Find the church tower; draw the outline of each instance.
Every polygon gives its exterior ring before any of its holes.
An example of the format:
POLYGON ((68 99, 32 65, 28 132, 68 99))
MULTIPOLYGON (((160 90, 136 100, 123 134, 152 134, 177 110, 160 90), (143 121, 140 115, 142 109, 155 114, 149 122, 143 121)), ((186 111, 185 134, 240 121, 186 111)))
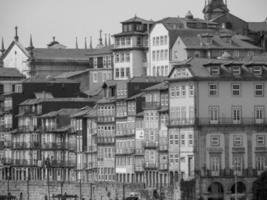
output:
POLYGON ((229 11, 229 9, 227 7, 227 0, 223 1, 225 0, 207 0, 209 1, 205 0, 205 6, 203 10, 205 20, 211 20, 215 18, 228 13, 229 11))

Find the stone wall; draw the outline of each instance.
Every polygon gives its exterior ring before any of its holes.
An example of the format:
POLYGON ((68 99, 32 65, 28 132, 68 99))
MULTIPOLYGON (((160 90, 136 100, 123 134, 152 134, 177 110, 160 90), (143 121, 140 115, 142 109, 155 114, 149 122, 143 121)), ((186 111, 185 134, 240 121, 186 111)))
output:
MULTIPOLYGON (((117 198, 120 200, 125 196, 126 197, 130 195, 130 193, 135 192, 140 194, 142 199, 151 199, 153 191, 153 189, 149 189, 145 188, 143 184, 125 184, 107 183, 103 182, 99 183, 90 183, 64 182, 63 184, 60 182, 50 182, 49 185, 50 196, 50 200, 52 200, 52 194, 64 194, 65 192, 68 194, 77 195, 77 200, 80 200, 80 192, 82 197, 86 200, 90 200, 92 197, 92 200, 114 200, 117 198)), ((16 196, 18 200, 22 191, 22 200, 44 200, 46 195, 48 194, 48 186, 46 181, 9 181, 9 190, 11 194, 16 196)), ((171 186, 167 188, 161 188, 162 191, 164 191, 166 200, 173 200, 173 190, 171 186)), ((8 190, 8 181, 0 181, 0 191, 1 195, 6 195, 8 190)))

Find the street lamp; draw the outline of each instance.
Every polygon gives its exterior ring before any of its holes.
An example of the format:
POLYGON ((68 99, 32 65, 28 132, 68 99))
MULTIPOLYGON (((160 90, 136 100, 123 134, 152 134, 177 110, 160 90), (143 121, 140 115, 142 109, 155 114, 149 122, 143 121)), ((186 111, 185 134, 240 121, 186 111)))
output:
POLYGON ((48 196, 48 200, 50 200, 50 196, 49 181, 49 174, 50 160, 48 156, 45 161, 45 165, 47 173, 47 182, 48 196))

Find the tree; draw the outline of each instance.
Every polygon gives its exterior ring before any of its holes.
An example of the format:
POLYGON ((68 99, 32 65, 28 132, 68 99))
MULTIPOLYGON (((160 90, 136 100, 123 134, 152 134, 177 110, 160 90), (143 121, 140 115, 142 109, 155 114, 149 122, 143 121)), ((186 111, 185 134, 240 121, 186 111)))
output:
POLYGON ((253 195, 253 200, 266 200, 267 194, 267 171, 264 171, 253 184, 253 189, 252 187, 253 195))

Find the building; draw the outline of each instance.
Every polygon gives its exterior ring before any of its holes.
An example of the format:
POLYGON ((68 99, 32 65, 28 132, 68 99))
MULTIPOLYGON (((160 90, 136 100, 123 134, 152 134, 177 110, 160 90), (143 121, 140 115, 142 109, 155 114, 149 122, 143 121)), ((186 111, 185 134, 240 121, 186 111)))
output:
POLYGON ((223 32, 213 33, 209 32, 205 33, 200 33, 192 31, 188 31, 186 32, 181 32, 174 44, 171 53, 171 60, 175 62, 177 61, 181 61, 196 57, 205 58, 217 58, 223 56, 226 51, 228 56, 234 59, 240 59, 253 56, 262 54, 265 51, 259 47, 254 45, 250 42, 246 41, 246 38, 239 36, 241 35, 236 35, 229 32, 223 32))
MULTIPOLYGON (((38 170, 42 170, 37 167, 45 167, 46 159, 63 160, 63 153, 61 151, 65 148, 72 151, 72 166, 74 169, 76 162, 76 150, 73 146, 63 147, 65 140, 63 135, 69 134, 70 119, 70 115, 78 109, 74 110, 73 108, 80 108, 86 106, 93 106, 96 101, 86 98, 54 98, 47 95, 47 97, 31 99, 28 99, 19 104, 18 115, 16 115, 17 120, 16 124, 9 125, 8 129, 9 143, 13 144, 13 146, 6 145, 3 151, 4 151, 4 168, 1 170, 5 172, 10 164, 15 173, 14 178, 16 180, 25 180, 25 173, 30 170, 30 173, 35 174, 33 179, 43 179, 43 177, 38 170), (58 146, 55 142, 55 138, 58 138, 58 146), (57 118, 61 116, 60 120, 57 118)), ((76 135, 71 134, 66 136, 71 138, 71 142, 75 141, 76 135)), ((63 168, 68 166, 55 164, 57 168, 63 168)), ((56 175, 56 169, 53 176, 53 180, 57 180, 56 175)), ((72 177, 72 179, 76 179, 76 176, 72 177)), ((65 178, 68 175, 64 175, 65 178)), ((68 176, 70 179, 70 174, 68 176)))
POLYGON ((267 25, 266 20, 261 22, 248 22, 242 19, 231 13, 230 12, 227 6, 227 1, 219 0, 212 0, 207 2, 203 10, 204 18, 212 22, 216 22, 218 24, 223 28, 225 28, 231 30, 237 34, 248 36, 247 40, 253 43, 253 44, 263 48, 266 52, 267 47, 266 43, 267 37, 267 25))
POLYGON ((173 154, 169 155, 168 134, 168 129, 167 127, 169 119, 169 112, 168 107, 169 103, 168 90, 168 82, 163 82, 144 89, 145 102, 143 103, 144 123, 144 148, 145 160, 144 166, 145 170, 144 174, 145 180, 145 185, 148 187, 157 188, 169 185, 169 167, 172 167, 172 163, 168 162, 172 155, 173 154))
POLYGON ((192 33, 196 35, 203 33, 207 33, 216 31, 220 27, 218 27, 217 23, 212 22, 203 20, 198 18, 194 18, 191 12, 189 11, 184 18, 178 17, 170 17, 162 19, 155 23, 149 35, 149 54, 147 72, 147 76, 168 76, 171 69, 169 64, 171 60, 172 56, 172 49, 175 42, 180 34, 184 34, 184 35, 188 34, 192 35, 192 33))
POLYGON ((237 187, 238 198, 251 198, 252 185, 259 173, 263 171, 266 165, 266 144, 265 139, 267 135, 266 130, 265 110, 266 106, 265 94, 266 92, 266 62, 251 61, 235 61, 224 59, 206 59, 194 58, 175 65, 169 77, 169 93, 170 97, 169 106, 170 113, 169 134, 169 143, 172 137, 177 144, 175 151, 177 155, 178 176, 185 181, 194 180, 196 194, 196 198, 211 199, 221 198, 229 199, 234 198, 235 192, 235 183, 237 187))
POLYGON ((147 20, 134 16, 134 17, 125 21, 121 22, 122 26, 122 32, 117 34, 113 35, 115 43, 113 50, 114 60, 114 75, 113 73, 114 80, 125 80, 129 79, 133 77, 141 76, 145 74, 147 63, 148 39, 149 32, 153 24, 153 20, 147 20))
POLYGON ((19 28, 15 27, 15 34, 14 39, 6 50, 4 48, 2 44, 1 56, 1 60, 3 67, 8 68, 16 68, 27 77, 33 76, 44 77, 49 76, 53 77, 66 72, 75 71, 80 71, 92 68, 95 64, 100 68, 105 66, 112 67, 112 60, 111 55, 112 55, 110 42, 105 44, 105 47, 102 43, 102 35, 100 35, 101 45, 99 43, 96 48, 92 48, 92 40, 89 48, 87 50, 87 43, 84 48, 78 49, 78 45, 76 42, 76 48, 67 48, 63 45, 56 41, 54 36, 52 41, 47 46, 47 48, 38 48, 34 47, 32 37, 30 39, 29 46, 25 47, 20 43, 18 33, 18 29, 19 28), (95 62, 91 60, 95 57, 95 62), (103 54, 101 53, 103 49, 103 54))

